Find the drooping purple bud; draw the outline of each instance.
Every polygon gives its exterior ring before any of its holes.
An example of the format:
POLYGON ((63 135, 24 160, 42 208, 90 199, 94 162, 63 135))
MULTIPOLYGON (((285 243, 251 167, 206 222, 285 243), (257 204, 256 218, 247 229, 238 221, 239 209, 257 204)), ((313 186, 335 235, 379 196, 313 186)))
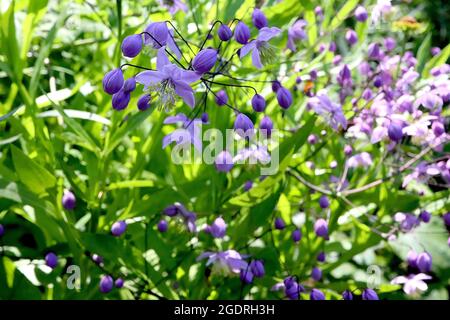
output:
POLYGON ((247 181, 246 181, 244 185, 243 190, 246 192, 252 188, 253 184, 254 183, 250 180, 249 180, 247 181))
POLYGON ((339 72, 337 76, 337 81, 342 87, 350 85, 352 81, 351 72, 351 71, 346 63, 339 72))
POLYGON ((250 264, 250 268, 255 277, 261 278, 262 277, 265 275, 265 270, 264 265, 262 260, 252 260, 250 264))
POLYGON ((223 41, 227 41, 231 39, 233 35, 233 34, 232 30, 228 27, 228 25, 223 24, 219 27, 218 31, 218 35, 219 39, 223 41))
POLYGON ((284 87, 282 87, 278 89, 277 94, 277 100, 279 105, 284 109, 288 109, 291 105, 293 101, 293 99, 290 91, 284 87))
POLYGON ((373 94, 370 88, 366 88, 363 92, 361 96, 364 100, 369 101, 371 98, 372 100, 373 94))
POLYGON ((203 124, 205 124, 209 123, 209 117, 208 113, 204 112, 201 117, 201 120, 203 124))
POLYGON ((235 31, 235 38, 237 42, 244 45, 247 44, 247 43, 251 36, 249 27, 246 24, 241 21, 239 21, 236 26, 235 31))
POLYGON ((333 41, 331 41, 329 45, 328 51, 329 50, 331 52, 336 52, 337 47, 335 42, 333 41))
POLYGON ((122 90, 129 93, 135 90, 136 86, 136 81, 134 77, 127 79, 124 83, 122 90))
POLYGON ((253 282, 254 275, 253 274, 250 270, 246 269, 242 269, 240 273, 240 277, 241 281, 247 284, 249 284, 253 282))
POLYGON ((124 284, 124 280, 121 278, 119 278, 115 280, 115 287, 119 289, 123 287, 124 284))
POLYGON ((314 227, 314 229, 317 236, 319 237, 323 237, 324 239, 328 239, 328 226, 327 222, 323 219, 319 219, 315 222, 314 227))
POLYGON ((239 113, 236 118, 234 125, 234 129, 238 135, 239 135, 244 138, 250 138, 254 133, 254 126, 250 118, 248 118, 245 114, 241 113, 239 113))
POLYGON ((109 292, 113 289, 114 283, 113 279, 112 277, 108 275, 105 275, 101 278, 99 286, 100 292, 104 293, 108 293, 109 292))
POLYGON ((192 66, 195 71, 199 74, 203 74, 210 71, 215 64, 217 60, 217 51, 214 49, 207 48, 209 49, 204 49, 199 52, 195 57, 192 62, 192 66))
POLYGON ((323 252, 320 252, 317 256, 317 261, 320 262, 325 262, 326 258, 326 256, 325 252, 321 251, 323 252))
POLYGON ((407 260, 408 265, 413 268, 417 268, 417 259, 418 255, 414 250, 410 250, 407 254, 406 260, 407 260))
POLYGON ((381 76, 376 76, 373 83, 376 88, 380 88, 383 84, 383 80, 381 76))
POLYGON ((105 75, 102 82, 104 91, 109 94, 112 95, 120 91, 124 83, 124 79, 122 71, 120 68, 117 68, 105 74, 105 75))
POLYGON ((62 205, 64 209, 68 210, 72 210, 75 208, 76 204, 76 198, 74 194, 70 191, 65 191, 62 198, 62 205))
POLYGON ((391 122, 388 127, 388 135, 391 140, 398 143, 399 142, 402 140, 403 136, 402 128, 401 125, 400 125, 394 121, 391 121, 391 122))
POLYGON ((179 212, 179 207, 175 204, 174 204, 167 207, 163 210, 164 214, 170 217, 172 217, 176 216, 179 212))
POLYGON ((293 277, 289 277, 285 279, 284 278, 285 293, 286 297, 287 297, 292 300, 296 300, 300 297, 299 296, 300 293, 305 291, 306 290, 302 286, 297 283, 293 277))
POLYGON ((342 56, 341 55, 338 55, 334 56, 332 61, 333 65, 334 65, 336 66, 340 64, 342 60, 342 56))
POLYGON ((355 11, 355 17, 357 21, 363 22, 367 20, 368 16, 366 9, 362 6, 361 5, 357 7, 355 11))
POLYGON ((258 94, 255 94, 252 99, 251 101, 253 109, 257 112, 262 112, 264 111, 266 106, 266 103, 265 98, 258 94))
POLYGON ((351 29, 350 29, 346 32, 345 37, 345 38, 347 42, 349 45, 353 45, 357 43, 358 39, 357 35, 355 31, 351 29))
POLYGON ((53 269, 57 266, 58 260, 57 256, 52 252, 49 252, 45 257, 45 262, 47 266, 53 269))
POLYGON ((350 292, 352 291, 346 290, 342 293, 342 296, 343 300, 353 300, 353 294, 350 292))
POLYGON ((359 64, 358 69, 361 75, 368 76, 369 76, 372 70, 371 65, 366 61, 364 61, 359 64))
POLYGON ((118 220, 120 221, 117 221, 112 225, 111 230, 112 235, 117 237, 122 235, 126 230, 127 226, 126 222, 122 220, 118 220))
POLYGON ((311 275, 312 279, 316 281, 320 281, 322 277, 322 272, 319 268, 315 267, 312 270, 311 275))
POLYGON ((329 207, 330 205, 329 201, 327 196, 324 195, 319 198, 319 204, 322 209, 325 209, 329 207))
POLYGON ((300 230, 299 229, 295 229, 292 233, 292 240, 297 243, 298 242, 301 240, 302 236, 302 234, 300 230))
POLYGON ((163 233, 167 231, 168 229, 168 222, 165 220, 160 220, 157 225, 157 228, 159 232, 163 233))
POLYGON ((427 211, 426 210, 422 211, 419 215, 419 219, 423 221, 424 223, 428 223, 429 222, 431 218, 431 214, 427 211))
POLYGON ((351 146, 349 145, 345 145, 344 148, 344 153, 346 156, 350 156, 352 154, 353 150, 351 146))
POLYGON ((396 41, 395 39, 391 37, 388 37, 384 39, 384 45, 387 51, 392 51, 396 46, 396 41))
POLYGON ((450 212, 447 212, 447 213, 443 215, 443 219, 446 226, 450 226, 450 212))
POLYGON ((285 223, 283 219, 278 217, 277 219, 276 217, 274 224, 276 229, 278 230, 282 230, 286 227, 285 223))
POLYGON ((312 134, 308 136, 307 140, 309 144, 313 145, 317 143, 318 141, 318 139, 316 135, 312 134))
POLYGON ((1 223, 0 226, 0 237, 2 237, 4 235, 5 229, 3 225, 1 223))
POLYGON ((221 90, 217 92, 215 96, 215 101, 218 106, 222 106, 227 104, 228 102, 228 97, 226 91, 222 90, 221 90))
POLYGON ((120 91, 114 94, 113 93, 112 101, 112 105, 115 110, 121 110, 125 109, 128 105, 130 101, 131 97, 130 93, 123 90, 118 90, 120 91))
POLYGON ((438 121, 433 121, 432 125, 432 129, 435 136, 438 137, 445 133, 445 128, 442 122, 438 121))
POLYGON ((417 266, 420 271, 424 273, 427 273, 431 271, 432 265, 432 258, 430 254, 426 252, 422 252, 424 253, 420 253, 417 258, 417 266))
POLYGON ((223 218, 218 216, 210 226, 208 226, 207 230, 213 237, 218 238, 222 238, 224 237, 226 233, 227 225, 223 218))
POLYGON ((218 171, 223 172, 229 172, 233 167, 233 159, 231 155, 228 151, 224 150, 218 154, 215 160, 215 166, 218 171))
POLYGON ((278 89, 282 87, 281 83, 279 81, 275 80, 274 82, 273 80, 271 87, 273 92, 275 93, 279 90, 278 89))
POLYGON ((369 59, 371 59, 376 60, 380 58, 380 48, 378 44, 376 43, 370 43, 368 47, 368 55, 369 59))
POLYGON ((323 16, 323 11, 322 7, 318 6, 316 6, 314 10, 314 13, 319 17, 323 16))
POLYGON ((372 289, 368 288, 364 290, 362 294, 362 299, 365 300, 379 300, 377 293, 372 289))
POLYGON ((132 58, 137 56, 141 51, 143 46, 143 40, 141 35, 137 34, 133 35, 131 35, 126 37, 123 41, 121 47, 122 52, 124 56, 132 58))
POLYGON ((150 103, 152 99, 151 95, 149 94, 144 94, 138 99, 137 106, 140 111, 144 111, 150 108, 150 103))
POLYGON ((95 254, 92 254, 91 258, 93 262, 99 265, 103 263, 104 260, 102 256, 99 255, 94 253, 95 254))
POLYGON ((323 292, 317 289, 312 289, 310 293, 310 299, 313 300, 325 300, 325 296, 323 292))
POLYGON ((266 17, 262 11, 260 9, 256 8, 255 8, 252 14, 252 20, 253 24, 257 29, 261 29, 268 26, 268 22, 266 17))
POLYGON ((262 130, 262 134, 267 137, 270 137, 273 129, 273 123, 269 116, 264 116, 260 123, 260 130, 262 130))
POLYGON ((438 55, 441 51, 442 50, 438 47, 432 47, 430 51, 431 51, 432 56, 434 56, 438 55))
POLYGON ((317 79, 317 71, 315 70, 311 70, 309 74, 311 82, 312 81, 313 81, 317 79))

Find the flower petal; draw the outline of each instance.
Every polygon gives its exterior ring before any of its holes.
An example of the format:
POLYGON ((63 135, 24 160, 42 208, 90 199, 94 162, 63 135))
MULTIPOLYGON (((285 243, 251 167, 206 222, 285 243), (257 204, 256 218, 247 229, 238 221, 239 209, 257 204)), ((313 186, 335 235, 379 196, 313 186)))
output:
POLYGON ((257 40, 262 41, 268 41, 274 37, 275 37, 281 33, 281 29, 280 29, 276 27, 262 27, 264 28, 260 29, 259 34, 257 38, 257 40))
POLYGON ((250 51, 256 47, 256 43, 254 40, 245 45, 241 48, 239 54, 240 58, 242 58, 247 55, 250 51))
POLYGON ((163 48, 158 49, 157 56, 157 70, 161 71, 165 65, 171 64, 167 56, 165 51, 165 47, 161 47, 163 48))
POLYGON ((148 70, 150 71, 144 71, 140 73, 135 76, 135 79, 137 82, 146 86, 150 86, 156 83, 161 82, 164 78, 164 74, 158 71, 148 70))
POLYGON ((195 105, 195 99, 192 88, 186 83, 182 81, 175 81, 175 90, 176 94, 180 96, 186 104, 190 106, 192 109, 195 105))
POLYGON ((263 65, 262 65, 259 52, 255 47, 252 52, 252 62, 255 67, 259 69, 261 69, 263 65))

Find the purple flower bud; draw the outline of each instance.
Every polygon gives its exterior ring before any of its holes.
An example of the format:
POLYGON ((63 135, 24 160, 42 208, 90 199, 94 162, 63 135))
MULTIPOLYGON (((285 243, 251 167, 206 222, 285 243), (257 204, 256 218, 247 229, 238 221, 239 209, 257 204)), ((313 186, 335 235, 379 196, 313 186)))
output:
POLYGON ((324 209, 328 208, 330 204, 328 199, 327 196, 324 195, 319 198, 319 204, 322 209, 324 209))
POLYGON ((264 276, 265 274, 265 269, 262 260, 253 260, 252 262, 251 260, 250 267, 251 271, 254 275, 256 277, 260 278, 264 276))
POLYGON ((345 37, 345 38, 349 45, 353 45, 357 43, 358 40, 357 35, 355 31, 351 29, 350 29, 346 32, 345 37))
POLYGON ((192 66, 195 71, 199 74, 203 74, 210 71, 215 64, 217 60, 217 51, 214 49, 207 48, 209 49, 204 49, 199 52, 194 58, 192 62, 192 66))
POLYGON ((431 51, 432 56, 434 56, 438 55, 441 51, 442 50, 438 47, 432 47, 430 51, 431 51))
POLYGON ((365 300, 379 300, 377 293, 373 290, 369 288, 368 288, 364 290, 362 294, 362 299, 365 300))
POLYGON ((218 106, 222 106, 227 104, 228 100, 228 97, 226 91, 222 90, 218 91, 215 96, 215 101, 218 106))
POLYGON ((432 129, 435 136, 438 137, 445 133, 445 128, 442 122, 438 121, 433 121, 432 125, 432 129))
POLYGON ((432 265, 432 258, 430 254, 426 252, 422 252, 424 253, 419 254, 417 258, 417 266, 420 271, 424 273, 427 273, 431 271, 432 265))
POLYGON ((253 108, 256 112, 260 112, 264 111, 266 106, 266 102, 264 98, 260 95, 259 94, 255 94, 252 99, 251 103, 253 108))
POLYGON ((126 92, 130 93, 135 90, 136 86, 136 82, 134 77, 127 79, 124 83, 124 84, 122 88, 123 91, 126 92))
POLYGON ((312 270, 311 275, 312 279, 316 281, 320 281, 322 277, 322 272, 319 268, 315 267, 312 270))
POLYGON ((244 23, 241 21, 239 21, 236 26, 235 29, 235 38, 237 42, 244 45, 247 44, 247 43, 251 36, 249 27, 244 23))
POLYGON ((314 227, 314 229, 317 236, 319 237, 323 237, 324 239, 328 239, 328 226, 327 222, 323 219, 319 219, 315 222, 314 227))
POLYGON ((443 215, 443 219, 446 226, 450 226, 450 212, 447 212, 447 213, 443 215))
POLYGON ((308 143, 312 145, 316 144, 318 140, 316 135, 312 134, 310 135, 309 135, 307 139, 308 143))
POLYGON ((99 286, 100 292, 104 293, 108 293, 109 292, 113 289, 114 283, 113 279, 112 277, 108 275, 105 275, 101 278, 99 286))
POLYGON ((337 81, 339 84, 342 87, 350 85, 352 81, 351 74, 351 72, 347 64, 345 64, 339 72, 337 77, 337 81))
POLYGON ((376 60, 380 58, 380 48, 378 44, 376 43, 370 43, 368 47, 368 56, 371 60, 372 59, 376 60))
POLYGON ((65 191, 62 197, 62 205, 64 209, 68 210, 72 210, 75 208, 76 204, 76 199, 74 194, 70 191, 65 191))
POLYGON ((403 136, 402 127, 397 123, 393 121, 392 120, 388 127, 388 135, 391 140, 398 143, 399 142, 402 140, 403 136))
POLYGON ((396 40, 391 37, 388 37, 384 39, 384 45, 387 51, 392 51, 396 46, 396 40))
POLYGON ((279 81, 275 80, 274 82, 273 80, 271 87, 273 92, 276 93, 278 90, 279 89, 282 87, 281 83, 279 81))
POLYGON ((233 167, 233 159, 231 155, 228 151, 224 150, 218 154, 215 160, 215 166, 218 171, 223 172, 229 172, 233 167))
POLYGON ((150 108, 150 103, 152 99, 151 95, 149 94, 144 94, 138 99, 137 106, 140 111, 144 111, 150 108))
POLYGON ((99 255, 94 253, 91 257, 92 261, 99 265, 103 263, 103 261, 104 261, 102 256, 99 255))
POLYGON ((208 113, 204 112, 201 117, 201 120, 203 124, 207 124, 209 122, 209 118, 208 113))
POLYGON ((243 188, 245 192, 246 192, 252 188, 253 184, 254 183, 250 180, 248 181, 246 181, 244 185, 244 188, 243 188))
POLYGON ((311 70, 309 74, 311 82, 312 81, 313 81, 317 79, 317 71, 315 70, 311 70))
POLYGON ((422 211, 419 215, 419 219, 423 221, 424 223, 428 223, 429 222, 431 218, 431 214, 427 211, 426 210, 422 211))
POLYGON ((300 297, 299 296, 300 293, 305 291, 306 290, 302 286, 297 283, 293 277, 289 277, 284 280, 285 290, 285 296, 292 300, 296 300, 300 297))
POLYGON ((325 300, 325 296, 323 292, 317 289, 312 289, 310 293, 310 299, 313 300, 325 300))
POLYGON ((114 94, 113 93, 112 101, 112 105, 115 110, 121 110, 125 109, 128 105, 130 101, 131 97, 130 93, 123 90, 120 90, 120 91, 114 94))
POLYGON ((302 82, 302 78, 301 77, 297 77, 296 80, 296 84, 300 84, 302 82))
POLYGON ((137 34, 133 35, 131 35, 126 37, 123 41, 121 47, 122 52, 124 56, 132 58, 137 56, 141 51, 143 46, 143 40, 141 35, 137 34))
POLYGON ((343 299, 346 300, 353 300, 353 293, 352 295, 351 291, 347 290, 345 290, 342 294, 343 299))
POLYGON ((275 219, 275 223, 274 224, 276 229, 278 230, 282 230, 286 227, 285 223, 283 219, 278 217, 278 218, 275 219))
POLYGON ((338 55, 334 56, 332 61, 333 65, 337 66, 338 65, 339 65, 342 60, 342 56, 341 55, 338 55))
POLYGON ((120 68, 117 68, 105 74, 105 75, 102 82, 104 91, 109 94, 112 95, 118 92, 122 87, 124 83, 124 79, 122 71, 120 68))
POLYGON ((245 114, 241 113, 239 113, 236 118, 234 125, 234 129, 238 135, 239 135, 244 138, 250 138, 254 133, 254 126, 251 120, 245 114))
POLYGON ((52 252, 49 252, 45 257, 45 262, 47 266, 53 269, 57 266, 58 260, 57 256, 52 252))
POLYGON ((165 220, 160 220, 157 225, 157 228, 159 232, 163 233, 167 231, 168 229, 168 222, 165 220))
POLYGON ((323 252, 320 252, 317 256, 317 261, 320 262, 325 262, 326 258, 326 256, 325 252, 321 251, 323 252))
POLYGON ((255 8, 252 15, 252 20, 253 24, 257 29, 261 29, 268 26, 268 22, 266 17, 262 11, 260 9, 256 8, 255 8))
POLYGON ((232 30, 228 27, 228 25, 223 24, 219 27, 218 31, 218 35, 220 40, 225 41, 226 41, 230 40, 233 35, 233 34, 232 30))
POLYGON ((241 281, 247 284, 249 284, 253 282, 253 277, 254 277, 253 273, 249 270, 243 269, 240 273, 240 277, 241 281))
POLYGON ((273 123, 269 116, 264 116, 260 123, 260 130, 262 130, 262 134, 265 136, 270 137, 273 129, 273 123))
POLYGON ((337 48, 336 44, 333 40, 332 42, 330 42, 328 50, 331 52, 335 52, 337 48))
POLYGON ((219 218, 216 218, 211 226, 208 226, 207 230, 213 237, 218 238, 222 238, 224 237, 226 233, 227 225, 223 219, 222 217, 217 217, 219 218))
POLYGON ((117 237, 122 235, 126 230, 127 226, 126 222, 122 220, 118 221, 117 221, 112 225, 111 230, 112 235, 117 237))
POLYGON ((414 250, 410 250, 407 255, 406 259, 409 266, 413 268, 417 268, 417 259, 418 255, 417 254, 414 250))
POLYGON ((361 5, 357 7, 355 11, 355 17, 357 21, 363 22, 367 20, 368 16, 366 9, 362 6, 361 5))
POLYGON ((373 83, 376 88, 380 88, 383 84, 383 80, 381 76, 376 76, 374 80, 374 83, 373 83))
POLYGON ((450 248, 450 236, 448 239, 448 245, 450 248))
POLYGON ((291 105, 293 101, 292 95, 291 94, 289 90, 283 87, 282 87, 278 89, 277 94, 277 100, 279 105, 284 109, 288 109, 291 105))
POLYGON ((115 280, 115 287, 119 289, 123 287, 124 284, 124 280, 121 278, 119 278, 115 280))
POLYGON ((3 225, 1 223, 0 226, 0 237, 2 237, 4 235, 5 229, 3 225))
POLYGON ((170 216, 168 217, 173 217, 179 213, 179 209, 177 205, 174 204, 167 207, 163 210, 165 215, 170 216))
POLYGON ((344 148, 344 153, 346 156, 350 156, 352 154, 353 150, 351 146, 349 145, 345 145, 344 148))
POLYGON ((300 230, 299 229, 295 229, 292 233, 292 240, 295 242, 299 242, 301 239, 302 238, 302 234, 300 230))
POLYGON ((314 10, 315 14, 320 17, 323 16, 323 11, 322 7, 318 6, 316 6, 314 10))
POLYGON ((366 88, 363 92, 361 96, 364 100, 368 101, 373 98, 373 94, 371 90, 372 89, 366 88))

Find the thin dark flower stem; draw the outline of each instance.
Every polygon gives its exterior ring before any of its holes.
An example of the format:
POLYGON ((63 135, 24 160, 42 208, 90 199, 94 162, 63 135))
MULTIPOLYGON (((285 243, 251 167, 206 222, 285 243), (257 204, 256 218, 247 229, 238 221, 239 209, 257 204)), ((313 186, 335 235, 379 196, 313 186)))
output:
MULTIPOLYGON (((240 111, 236 108, 227 103, 224 104, 235 111, 235 112, 240 113, 240 111)), ((210 90, 211 93, 216 97, 217 97, 216 93, 213 93, 215 92, 211 90, 211 89, 205 81, 204 83, 205 85, 208 90, 210 90)))
POLYGON ((208 40, 209 37, 211 33, 214 28, 218 23, 223 24, 220 20, 215 20, 217 21, 214 21, 205 38, 200 47, 200 52, 204 47, 204 46, 208 40))
POLYGON ((123 63, 120 67, 120 69, 121 69, 126 66, 128 66, 140 69, 154 71, 153 69, 140 66, 132 64, 126 63, 124 65, 123 63))
POLYGON ((254 87, 247 85, 230 84, 218 82, 213 81, 208 79, 202 78, 200 79, 207 82, 208 82, 212 84, 220 85, 230 87, 248 88, 253 90, 256 93, 254 94, 258 94, 258 92, 254 87))
MULTIPOLYGON (((171 53, 165 48, 165 52, 178 64, 184 69, 186 69, 186 67, 171 53)), ((143 34, 147 35, 153 39, 160 47, 162 47, 164 46, 149 33, 144 31, 145 32, 141 32, 141 36, 143 34)))
POLYGON ((167 20, 166 19, 166 23, 169 23, 175 31, 177 34, 183 41, 188 47, 191 52, 195 55, 196 54, 192 48, 191 47, 189 43, 176 28, 172 23, 171 21, 167 20))

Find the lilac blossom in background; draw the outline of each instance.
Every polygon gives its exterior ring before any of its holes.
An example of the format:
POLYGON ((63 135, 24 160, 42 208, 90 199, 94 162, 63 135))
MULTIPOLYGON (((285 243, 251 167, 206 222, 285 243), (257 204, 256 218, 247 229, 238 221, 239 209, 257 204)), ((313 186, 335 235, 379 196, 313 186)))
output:
POLYGON ((306 21, 304 20, 297 20, 288 30, 288 39, 287 46, 291 51, 296 52, 297 48, 295 43, 300 40, 304 40, 307 37, 305 29, 307 25, 306 21))
POLYGON ((399 212, 394 215, 394 220, 399 224, 401 231, 406 232, 408 232, 419 226, 420 222, 419 218, 412 214, 399 212))
POLYGON ((347 160, 347 166, 350 168, 367 167, 372 165, 373 163, 372 158, 369 153, 365 152, 361 152, 363 153, 356 154, 351 157, 347 160))
POLYGON ((338 130, 340 125, 343 129, 347 128, 347 120, 344 115, 342 110, 342 106, 334 102, 327 96, 325 92, 322 91, 317 94, 317 96, 309 99, 309 103, 311 104, 314 111, 320 115, 325 118, 325 119, 331 126, 334 130, 338 130))
POLYGON ((233 163, 238 163, 259 164, 267 164, 270 162, 271 158, 266 146, 251 145, 251 146, 247 148, 241 149, 233 159, 233 163))
POLYGON ((255 67, 259 69, 263 67, 263 65, 269 64, 273 62, 276 55, 273 47, 267 42, 274 37, 280 34, 281 30, 275 27, 263 27, 259 32, 259 34, 256 39, 251 41, 243 46, 240 50, 240 57, 241 59, 245 56, 251 51, 252 53, 252 62, 255 67))
POLYGON ((389 14, 392 10, 393 7, 391 3, 391 0, 377 0, 377 2, 375 6, 372 10, 372 23, 376 23, 380 22, 381 18, 383 18, 389 14))
POLYGON ((164 137, 162 143, 162 149, 166 148, 171 143, 175 142, 177 146, 186 146, 193 145, 195 149, 201 152, 202 151, 201 130, 200 128, 203 123, 202 119, 195 119, 191 120, 186 117, 183 113, 181 113, 174 116, 170 116, 165 119, 163 123, 167 125, 168 124, 174 124, 178 123, 182 124, 182 128, 179 128, 164 137))
POLYGON ((226 233, 227 225, 223 219, 222 217, 217 217, 211 225, 209 225, 205 228, 205 232, 210 233, 213 237, 218 238, 222 238, 224 237, 226 233))
POLYGON ((188 8, 186 4, 181 0, 158 0, 161 6, 165 7, 169 12, 172 15, 176 14, 179 10, 186 12, 188 11, 188 8))
POLYGON ((218 171, 223 172, 228 172, 232 169, 234 165, 234 161, 232 156, 228 151, 224 150, 218 154, 215 160, 215 166, 218 171))
POLYGON ((403 178, 403 181, 402 186, 405 187, 413 181, 420 183, 425 183, 433 176, 439 175, 440 171, 438 167, 434 165, 429 165, 425 162, 421 162, 413 171, 413 172, 407 175, 403 178))
POLYGON ((283 282, 280 282, 274 285, 271 289, 272 291, 276 291, 283 290, 284 292, 285 297, 286 297, 291 300, 298 300, 300 296, 300 292, 301 293, 306 291, 303 286, 298 283, 295 279, 294 277, 286 277, 283 282))
POLYGON ((420 273, 416 275, 403 276, 399 276, 395 278, 390 282, 393 284, 403 284, 403 291, 408 295, 414 295, 419 292, 423 292, 427 290, 429 288, 424 280, 428 280, 432 279, 432 277, 423 273, 420 273))
POLYGON ((227 251, 211 252, 205 252, 200 255, 196 260, 199 261, 207 258, 206 266, 212 265, 212 272, 221 275, 226 276, 234 274, 240 274, 241 270, 245 270, 248 264, 237 251, 233 250, 225 250, 227 251))

